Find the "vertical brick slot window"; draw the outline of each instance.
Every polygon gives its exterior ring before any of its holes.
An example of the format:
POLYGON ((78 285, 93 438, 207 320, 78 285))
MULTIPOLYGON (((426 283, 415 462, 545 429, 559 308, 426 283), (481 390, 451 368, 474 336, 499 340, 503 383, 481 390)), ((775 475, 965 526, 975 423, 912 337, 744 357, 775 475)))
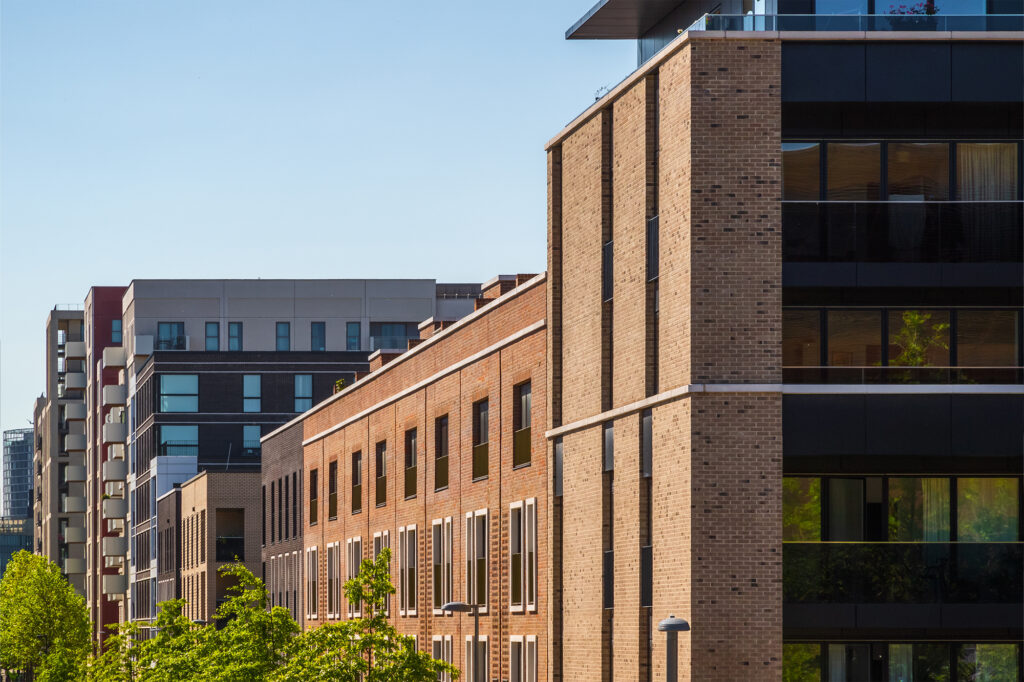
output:
POLYGON ((510 608, 511 612, 536 611, 536 589, 537 579, 536 546, 536 497, 510 504, 509 541, 510 608))
POLYGON ((532 457, 531 430, 531 410, 532 394, 530 382, 525 382, 514 387, 513 442, 513 468, 529 465, 532 457))
POLYGON ((357 513, 361 511, 362 493, 362 454, 360 450, 352 454, 351 463, 351 487, 352 513, 357 513))
POLYGON ((488 477, 488 443, 489 413, 488 400, 484 399, 473 404, 473 440, 472 475, 473 481, 488 477))
POLYGON ((466 549, 465 553, 466 561, 466 594, 468 603, 481 605, 481 613, 485 612, 488 601, 487 588, 488 581, 487 568, 488 544, 488 511, 485 509, 466 513, 466 549))
MULTIPOLYGON (((351 580, 359 576, 362 559, 362 549, 361 536, 356 537, 350 538, 346 541, 346 551, 347 579, 351 580)), ((347 610, 349 618, 361 617, 362 613, 361 608, 361 602, 357 600, 348 604, 347 610)))
POLYGON ((375 463, 375 503, 378 507, 386 505, 387 493, 387 478, 386 461, 387 457, 386 448, 386 441, 381 441, 376 444, 375 463))
POLYGON ((399 613, 403 616, 417 616, 417 530, 416 525, 398 528, 399 540, 399 613))
POLYGON ((435 467, 434 471, 435 491, 439 491, 448 487, 449 481, 449 426, 448 415, 435 419, 435 467))
POLYGON ((318 513, 318 469, 312 469, 309 475, 309 525, 316 525, 318 520, 317 511, 318 513))
POLYGON ((337 461, 331 461, 329 465, 328 498, 328 520, 333 520, 337 518, 338 508, 337 476, 338 472, 338 465, 337 461))
POLYGON ((417 493, 417 429, 410 429, 405 432, 405 461, 404 484, 404 494, 406 499, 414 498, 417 493))

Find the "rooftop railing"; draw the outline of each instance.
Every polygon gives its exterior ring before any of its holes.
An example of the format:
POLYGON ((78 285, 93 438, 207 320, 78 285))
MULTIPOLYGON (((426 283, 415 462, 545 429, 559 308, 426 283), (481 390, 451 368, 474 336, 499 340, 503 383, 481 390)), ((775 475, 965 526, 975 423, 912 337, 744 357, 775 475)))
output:
POLYGON ((1024 15, 1016 14, 963 15, 891 14, 859 15, 804 15, 796 14, 774 15, 739 15, 705 14, 692 24, 687 31, 889 31, 925 31, 930 32, 969 31, 1024 31, 1024 15))

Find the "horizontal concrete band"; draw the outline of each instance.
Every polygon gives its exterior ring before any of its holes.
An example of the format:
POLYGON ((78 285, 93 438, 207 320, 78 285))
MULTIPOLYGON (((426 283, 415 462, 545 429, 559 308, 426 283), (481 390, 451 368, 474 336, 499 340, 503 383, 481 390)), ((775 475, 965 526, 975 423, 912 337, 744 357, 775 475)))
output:
MULTIPOLYGON (((374 405, 303 441, 303 446, 310 444, 340 430, 349 425, 356 422, 374 412, 398 401, 449 375, 466 367, 530 335, 544 329, 547 320, 542 319, 535 323, 458 362, 451 365, 407 388, 390 396, 374 405)), ((260 442, 264 441, 269 437, 264 437, 260 442)))
POLYGON ((549 430, 545 434, 546 438, 551 439, 641 411, 659 405, 700 393, 762 394, 766 393, 787 394, 861 395, 980 394, 1024 394, 1024 385, 1009 385, 991 384, 978 385, 962 384, 906 385, 836 384, 689 384, 549 430))

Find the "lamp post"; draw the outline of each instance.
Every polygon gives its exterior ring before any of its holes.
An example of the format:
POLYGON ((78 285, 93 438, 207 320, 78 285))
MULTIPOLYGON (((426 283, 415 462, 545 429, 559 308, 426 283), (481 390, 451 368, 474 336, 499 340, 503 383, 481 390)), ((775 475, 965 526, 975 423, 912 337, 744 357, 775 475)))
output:
MULTIPOLYGON (((478 646, 479 642, 479 605, 471 605, 464 602, 450 602, 442 605, 442 611, 456 613, 472 613, 474 618, 474 632, 472 648, 473 667, 477 669, 478 663, 477 659, 479 654, 478 646)), ((478 682, 479 675, 475 671, 471 671, 471 676, 468 682, 478 682)))
POLYGON ((670 615, 669 618, 660 621, 657 627, 658 631, 666 632, 666 682, 677 682, 678 676, 678 644, 677 642, 678 632, 690 631, 690 626, 686 620, 670 615))

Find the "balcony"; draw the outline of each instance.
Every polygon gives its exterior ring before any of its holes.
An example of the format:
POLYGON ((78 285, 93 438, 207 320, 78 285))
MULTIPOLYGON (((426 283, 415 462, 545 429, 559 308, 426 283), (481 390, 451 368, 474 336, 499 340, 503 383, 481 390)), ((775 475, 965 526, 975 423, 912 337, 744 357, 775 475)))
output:
POLYGON ((159 351, 172 350, 184 351, 189 350, 189 337, 185 335, 177 335, 158 339, 155 344, 154 349, 159 351))
POLYGON ((64 478, 63 483, 85 482, 86 478, 86 467, 77 465, 69 465, 64 468, 64 478))
POLYGON ((84 574, 86 570, 86 563, 85 559, 79 558, 64 558, 64 574, 71 575, 84 574))
POLYGON ((73 341, 71 342, 67 342, 64 347, 65 351, 65 357, 67 360, 76 359, 84 359, 86 356, 86 345, 84 341, 73 341))
POLYGON ((122 385, 109 385, 103 387, 102 396, 102 407, 122 407, 126 405, 126 386, 122 385))
POLYGON ((84 544, 86 541, 86 528, 79 526, 68 526, 64 532, 64 542, 71 544, 84 544))
POLYGON ((102 500, 102 517, 107 520, 114 519, 125 519, 127 515, 127 503, 125 499, 110 498, 102 500))
POLYGON ((84 513, 86 510, 86 500, 84 496, 67 496, 63 498, 62 513, 84 513))
POLYGON ((66 390, 83 390, 86 386, 86 375, 82 372, 69 372, 65 374, 65 381, 64 385, 66 390))
POLYGON ((151 355, 154 349, 154 340, 152 335, 136 335, 134 338, 133 349, 134 347, 134 359, 138 359, 147 357, 151 355))
POLYGON ((109 347, 103 349, 102 365, 103 369, 118 368, 124 368, 126 364, 126 354, 124 348, 119 346, 109 347))
POLYGON ((102 480, 104 483, 111 482, 125 482, 127 474, 127 463, 121 459, 106 460, 102 465, 102 480))
POLYGON ((488 476, 488 443, 483 443, 473 446, 472 455, 472 477, 474 481, 488 476))
POLYGON ((261 453, 261 444, 259 440, 245 440, 243 443, 243 455, 250 457, 260 457, 261 453))
POLYGON ((73 402, 67 404, 65 407, 65 422, 85 421, 87 412, 85 402, 73 402))
POLYGON ((1007 385, 1024 383, 1024 368, 1014 367, 885 367, 878 366, 864 367, 801 367, 783 367, 783 382, 789 384, 832 384, 865 385, 900 384, 909 385, 932 384, 953 385, 1007 385))
POLYGON ((513 467, 519 467, 530 463, 532 452, 531 430, 530 426, 522 429, 515 431, 513 435, 513 457, 512 461, 513 467))
POLYGON ((118 574, 102 575, 102 593, 105 595, 124 595, 127 591, 128 583, 127 576, 118 574))
POLYGON ((404 335, 398 336, 390 336, 379 335, 375 336, 370 336, 371 351, 378 350, 399 350, 404 351, 408 349, 408 341, 410 337, 404 335))
POLYGON ((102 556, 107 557, 112 557, 125 556, 128 548, 128 542, 127 538, 121 537, 104 537, 101 541, 101 546, 102 556))
POLYGON ((117 443, 125 444, 126 436, 126 424, 119 422, 107 423, 102 425, 102 440, 104 444, 117 443))
POLYGON ((690 26, 686 31, 832 31, 837 32, 900 31, 929 32, 974 31, 1024 31, 1024 15, 905 15, 887 14, 865 15, 799 15, 795 14, 775 15, 732 15, 706 14, 690 26))
POLYGON ((190 456, 194 457, 198 456, 198 441, 169 441, 158 445, 158 456, 190 456))
POLYGON ((236 536, 217 536, 216 541, 215 560, 218 562, 229 562, 237 560, 241 561, 245 561, 245 548, 244 537, 236 536))

